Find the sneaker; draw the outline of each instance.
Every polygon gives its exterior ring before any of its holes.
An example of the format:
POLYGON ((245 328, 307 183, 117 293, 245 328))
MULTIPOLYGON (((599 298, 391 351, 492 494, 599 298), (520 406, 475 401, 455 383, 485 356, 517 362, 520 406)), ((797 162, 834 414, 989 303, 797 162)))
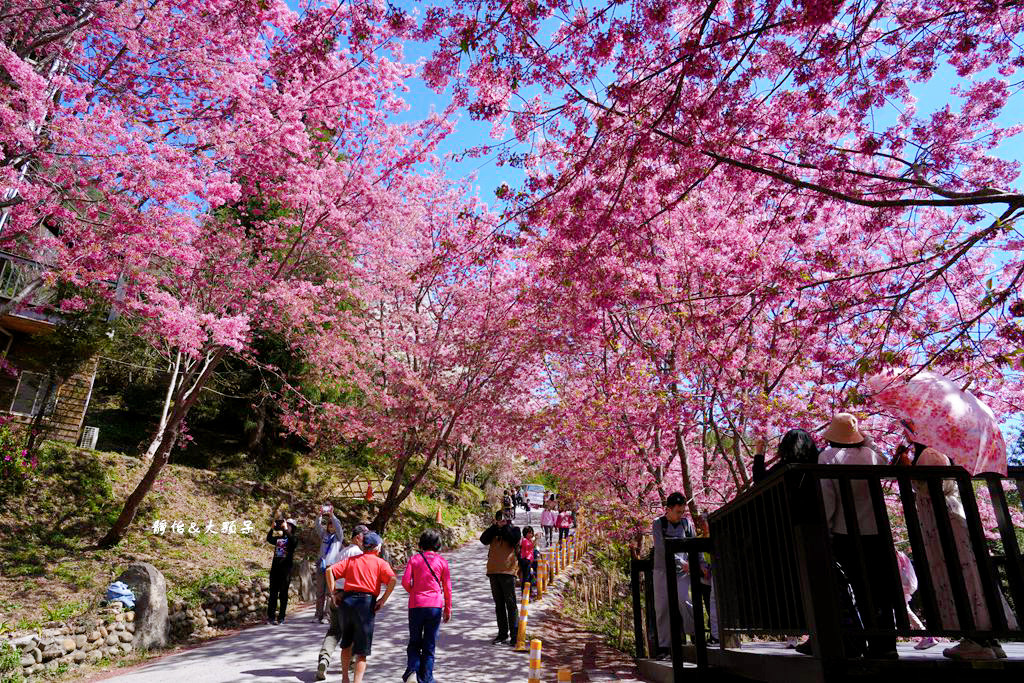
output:
POLYGON ((952 659, 960 661, 995 660, 996 656, 992 649, 988 647, 984 647, 976 642, 969 639, 962 639, 956 646, 949 648, 943 649, 943 656, 952 659))
POLYGON ((1007 654, 998 641, 992 640, 986 643, 987 647, 992 650, 997 659, 1007 659, 1007 654))
POLYGON ((328 665, 328 663, 324 661, 320 661, 318 665, 315 680, 320 681, 326 680, 326 672, 328 665))
POLYGON ((500 634, 493 639, 492 638, 491 644, 498 644, 506 642, 508 639, 507 635, 504 636, 500 634))
POLYGON ((926 650, 938 644, 938 641, 934 638, 930 636, 924 636, 914 645, 914 649, 921 651, 926 650))
POLYGON ((271 625, 277 625, 277 620, 273 618, 270 619, 266 622, 271 625))
POLYGON ((408 669, 402 674, 401 680, 405 683, 411 677, 416 673, 412 670, 408 669))

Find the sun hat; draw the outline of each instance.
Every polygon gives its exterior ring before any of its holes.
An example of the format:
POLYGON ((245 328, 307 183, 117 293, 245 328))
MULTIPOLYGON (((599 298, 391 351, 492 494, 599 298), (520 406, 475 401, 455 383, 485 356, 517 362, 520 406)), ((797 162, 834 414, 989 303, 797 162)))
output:
POLYGON ((382 541, 381 537, 376 533, 371 531, 365 534, 363 540, 363 545, 364 549, 368 549, 375 548, 381 545, 382 541))
POLYGON ((858 421, 856 417, 849 413, 837 413, 832 419, 831 423, 821 436, 829 442, 841 444, 858 444, 865 441, 865 436, 858 430, 858 421))

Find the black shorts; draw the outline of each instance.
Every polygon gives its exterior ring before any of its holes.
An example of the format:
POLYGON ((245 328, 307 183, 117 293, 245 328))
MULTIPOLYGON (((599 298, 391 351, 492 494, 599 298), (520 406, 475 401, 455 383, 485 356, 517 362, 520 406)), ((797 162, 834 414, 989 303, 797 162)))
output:
POLYGON ((375 609, 376 597, 368 593, 346 592, 342 600, 340 611, 342 633, 339 645, 343 649, 351 647, 353 655, 369 656, 371 652, 375 618, 375 609))

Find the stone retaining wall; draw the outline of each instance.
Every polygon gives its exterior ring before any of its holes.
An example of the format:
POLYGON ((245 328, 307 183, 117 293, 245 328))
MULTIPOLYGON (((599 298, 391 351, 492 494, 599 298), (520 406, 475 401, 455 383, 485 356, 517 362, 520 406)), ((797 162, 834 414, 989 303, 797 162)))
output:
POLYGON ((51 622, 35 633, 19 635, 15 634, 5 641, 17 649, 21 657, 22 674, 31 676, 48 671, 57 671, 63 663, 70 665, 105 658, 115 659, 133 651, 134 628, 134 612, 121 610, 120 602, 68 623, 51 622))

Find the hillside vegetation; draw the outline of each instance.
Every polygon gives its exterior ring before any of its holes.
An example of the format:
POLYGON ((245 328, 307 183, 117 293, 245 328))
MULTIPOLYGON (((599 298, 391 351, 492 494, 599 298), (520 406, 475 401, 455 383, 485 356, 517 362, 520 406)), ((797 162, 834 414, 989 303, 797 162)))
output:
MULTIPOLYGON (((199 588, 214 582, 229 586, 247 577, 266 575, 271 553, 264 540, 271 519, 278 515, 298 518, 302 540, 298 553, 315 555, 319 546, 312 533, 312 516, 322 501, 331 500, 346 529, 373 516, 375 503, 332 496, 343 480, 370 475, 360 468, 306 464, 270 484, 246 480, 235 471, 215 472, 170 464, 161 474, 124 541, 113 549, 99 550, 94 544, 116 516, 127 493, 143 472, 140 460, 112 453, 68 449, 47 444, 38 469, 23 495, 11 500, 0 513, 0 631, 37 627, 49 621, 64 620, 83 612, 103 598, 106 587, 129 562, 148 561, 165 573, 171 596, 195 602, 199 588), (224 522, 235 522, 235 534, 221 533, 224 522), (154 522, 167 522, 162 535, 154 530, 154 522), (185 533, 176 533, 171 525, 180 520, 185 533), (252 522, 252 532, 242 535, 245 520, 252 522), (205 533, 210 522, 217 533, 205 533), (193 523, 200 533, 188 532, 193 523)), ((469 483, 454 491, 454 477, 448 470, 436 468, 405 503, 385 533, 386 546, 398 553, 425 528, 435 526, 436 507, 441 503, 444 526, 457 527, 465 537, 479 515, 484 492, 469 483)))

